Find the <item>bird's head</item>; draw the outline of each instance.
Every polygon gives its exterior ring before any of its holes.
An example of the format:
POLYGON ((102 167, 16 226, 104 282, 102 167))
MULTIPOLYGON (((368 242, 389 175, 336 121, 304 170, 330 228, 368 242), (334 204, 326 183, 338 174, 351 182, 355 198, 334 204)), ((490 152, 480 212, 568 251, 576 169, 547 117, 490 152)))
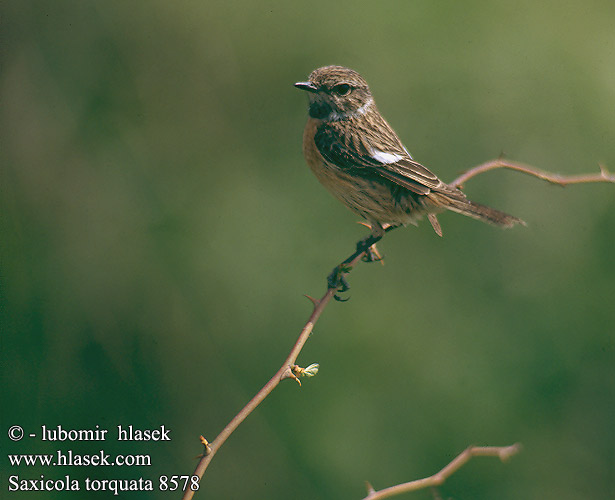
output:
POLYGON ((309 96, 309 113, 311 117, 328 121, 337 121, 347 119, 366 112, 373 103, 373 99, 367 83, 360 74, 353 70, 342 66, 326 66, 314 70, 310 75, 308 81, 295 83, 295 87, 308 92, 309 96))

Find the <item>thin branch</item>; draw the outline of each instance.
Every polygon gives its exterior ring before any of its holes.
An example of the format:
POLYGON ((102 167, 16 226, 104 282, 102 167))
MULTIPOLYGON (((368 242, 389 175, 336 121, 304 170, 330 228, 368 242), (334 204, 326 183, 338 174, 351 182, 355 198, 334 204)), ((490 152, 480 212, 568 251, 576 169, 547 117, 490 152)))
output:
MULTIPOLYGON (((241 423, 277 386, 283 379, 292 378, 300 383, 298 376, 304 373, 295 363, 316 322, 332 297, 340 300, 336 293, 347 290, 347 285, 343 279, 364 256, 368 260, 377 260, 379 256, 374 244, 379 238, 372 240, 367 238, 358 243, 357 251, 337 266, 329 280, 329 286, 322 298, 318 300, 308 297, 314 304, 314 309, 287 358, 279 369, 267 383, 227 425, 211 443, 201 436, 204 452, 194 472, 200 480, 218 450, 241 423)), ((601 165, 599 174, 563 176, 542 171, 528 165, 498 159, 477 166, 469 170, 453 181, 451 185, 458 187, 471 178, 487 171, 499 168, 506 168, 522 172, 561 186, 578 183, 603 182, 615 182, 615 176, 611 174, 601 165)), ((376 492, 370 487, 367 498, 371 500, 382 498, 406 491, 412 491, 429 485, 440 484, 447 477, 454 472, 473 456, 482 455, 498 455, 504 460, 506 452, 510 455, 518 452, 518 445, 504 448, 476 447, 467 449, 439 473, 431 477, 392 487, 376 492)), ((183 500, 190 500, 196 492, 188 488, 184 493, 183 500)), ((394 228, 387 226, 386 231, 394 228)))
MULTIPOLYGON (((311 333, 316 322, 327 305, 337 292, 337 288, 329 287, 326 292, 320 300, 307 296, 314 305, 313 310, 288 356, 280 368, 267 383, 226 426, 211 443, 201 436, 201 442, 205 447, 205 451, 193 473, 201 479, 214 456, 227 439, 234 431, 277 386, 283 379, 292 378, 300 383, 296 374, 303 371, 294 365, 299 355, 311 333)), ((361 259, 365 252, 356 252, 344 261, 342 274, 347 274, 361 259)), ((188 487, 182 498, 188 500, 192 498, 195 492, 188 487)), ((341 269, 342 263, 337 267, 341 269)))
POLYGON ((505 168, 521 172, 538 178, 557 185, 564 186, 571 184, 604 182, 615 183, 615 175, 609 173, 604 165, 599 165, 600 169, 600 173, 568 176, 564 176, 540 170, 530 165, 516 162, 507 161, 500 159, 496 159, 479 165, 468 170, 454 180, 451 184, 452 186, 459 187, 468 180, 475 176, 488 171, 500 168, 505 168))
POLYGON ((392 497, 397 495, 430 487, 436 487, 441 485, 453 474, 468 462, 472 457, 479 456, 494 456, 499 457, 503 462, 520 451, 521 445, 517 443, 510 446, 502 447, 482 447, 470 446, 461 453, 442 469, 434 475, 424 478, 400 484, 376 491, 368 482, 367 484, 368 495, 362 500, 380 500, 392 497))

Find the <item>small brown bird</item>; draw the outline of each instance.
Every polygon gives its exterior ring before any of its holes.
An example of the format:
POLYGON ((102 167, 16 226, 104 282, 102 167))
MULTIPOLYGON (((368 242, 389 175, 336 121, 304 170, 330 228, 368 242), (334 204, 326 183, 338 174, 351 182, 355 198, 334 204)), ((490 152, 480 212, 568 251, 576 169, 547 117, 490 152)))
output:
POLYGON ((510 227, 524 221, 500 211, 469 201, 461 190, 443 182, 429 170, 414 160, 391 127, 379 113, 367 83, 356 71, 340 66, 326 66, 315 70, 309 75, 309 82, 297 82, 294 86, 309 93, 309 118, 304 131, 303 150, 307 163, 318 179, 331 193, 353 211, 366 219, 370 223, 372 234, 370 244, 380 239, 386 230, 403 225, 414 224, 426 214, 436 233, 441 236, 442 232, 436 214, 446 209, 502 227, 510 227))

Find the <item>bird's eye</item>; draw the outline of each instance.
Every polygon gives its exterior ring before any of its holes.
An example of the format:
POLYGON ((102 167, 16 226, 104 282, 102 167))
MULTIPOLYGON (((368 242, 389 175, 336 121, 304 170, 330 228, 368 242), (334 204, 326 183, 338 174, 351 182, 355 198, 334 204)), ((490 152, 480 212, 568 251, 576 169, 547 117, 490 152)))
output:
POLYGON ((351 86, 348 84, 344 83, 342 84, 334 85, 333 90, 337 95, 341 96, 345 96, 349 94, 351 90, 351 86))

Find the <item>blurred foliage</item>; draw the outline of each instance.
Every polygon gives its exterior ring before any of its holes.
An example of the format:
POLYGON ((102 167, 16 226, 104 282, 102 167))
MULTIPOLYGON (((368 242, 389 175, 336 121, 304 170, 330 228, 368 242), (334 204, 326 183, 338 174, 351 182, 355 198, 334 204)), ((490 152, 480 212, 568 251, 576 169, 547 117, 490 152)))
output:
MULTIPOLYGON (((444 2, 431 0, 375 2, 70 1, 17 1, 3 3, 2 126, 2 415, 4 451, 40 453, 69 448, 85 453, 151 453, 152 467, 132 469, 7 468, 4 473, 32 477, 150 477, 193 473, 199 433, 211 439, 280 366, 311 309, 303 294, 322 294, 327 274, 365 232, 354 216, 317 184, 300 154, 307 100, 291 86, 322 64, 344 64, 360 71, 370 83, 381 110, 415 156, 445 180, 504 151, 510 158, 566 174, 595 172, 599 161, 615 170, 615 4, 611 1, 444 2), (82 429, 130 424, 143 428, 165 425, 173 430, 171 443, 74 443, 8 442, 5 430, 15 423, 34 433, 43 425, 82 429)), ((378 488, 432 474, 469 444, 525 444, 523 453, 504 466, 494 459, 475 459, 442 488, 443 499, 562 499, 615 497, 615 186, 602 184, 558 188, 502 170, 478 177, 465 187, 472 198, 525 218, 529 227, 503 231, 449 213, 440 217, 445 238, 436 238, 428 224, 391 233, 380 245, 387 265, 361 265, 350 277, 352 300, 329 306, 298 361, 321 364, 320 374, 302 385, 285 383, 238 429, 212 463, 197 498, 361 499, 365 478, 378 488)), ((125 494, 125 498, 170 498, 169 493, 125 494)))

